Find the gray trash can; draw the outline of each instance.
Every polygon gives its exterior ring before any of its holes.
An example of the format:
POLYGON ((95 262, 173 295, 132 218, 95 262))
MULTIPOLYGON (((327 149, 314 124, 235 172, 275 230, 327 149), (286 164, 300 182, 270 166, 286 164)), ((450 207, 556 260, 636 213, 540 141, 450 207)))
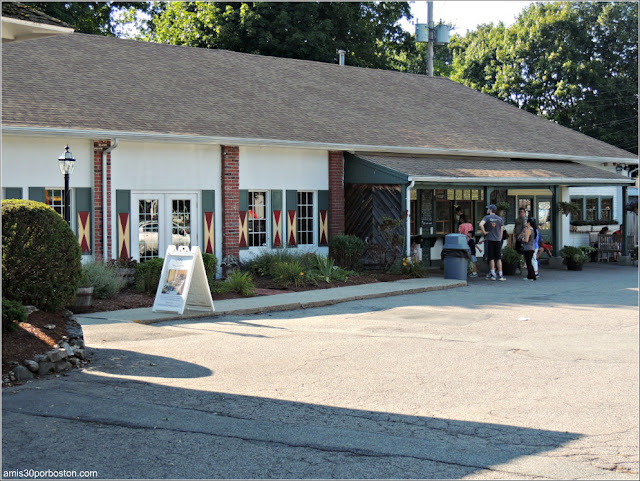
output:
POLYGON ((470 254, 467 240, 467 236, 460 234, 450 234, 445 236, 445 242, 442 251, 442 256, 444 260, 444 278, 449 279, 466 280, 468 271, 468 262, 470 258, 470 254))

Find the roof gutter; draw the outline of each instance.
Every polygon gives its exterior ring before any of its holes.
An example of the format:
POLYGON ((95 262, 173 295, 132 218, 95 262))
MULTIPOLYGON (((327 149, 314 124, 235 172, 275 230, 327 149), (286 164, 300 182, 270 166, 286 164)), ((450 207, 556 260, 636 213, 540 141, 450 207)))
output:
POLYGON ((596 185, 628 185, 635 184, 635 180, 627 177, 620 177, 620 179, 569 178, 563 177, 544 178, 540 177, 505 178, 493 177, 431 177, 409 176, 407 180, 414 182, 442 184, 446 183, 478 185, 484 184, 497 185, 507 185, 511 186, 518 185, 538 185, 542 184, 547 185, 585 186, 596 185))
POLYGON ((506 152, 486 150, 441 149, 422 147, 412 147, 348 144, 269 139, 212 136, 115 131, 35 127, 9 126, 4 125, 1 130, 6 134, 49 135, 61 135, 85 138, 108 138, 117 137, 123 140, 129 140, 163 142, 182 142, 189 143, 292 148, 300 148, 318 150, 339 150, 353 152, 376 152, 423 155, 437 155, 518 159, 569 161, 594 164, 619 163, 638 164, 638 158, 622 157, 614 157, 586 156, 563 154, 546 154, 526 152, 506 152))

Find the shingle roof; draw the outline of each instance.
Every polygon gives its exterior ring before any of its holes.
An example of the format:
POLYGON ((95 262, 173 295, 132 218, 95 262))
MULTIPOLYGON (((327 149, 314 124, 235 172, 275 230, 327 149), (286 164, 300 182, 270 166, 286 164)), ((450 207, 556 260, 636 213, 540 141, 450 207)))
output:
POLYGON ((240 138, 245 139, 269 139, 350 146, 409 148, 448 149, 636 159, 632 154, 553 123, 447 79, 314 62, 151 43, 74 33, 69 35, 3 44, 3 125, 240 138))
POLYGON ((18 2, 2 2, 2 16, 41 24, 52 25, 62 27, 73 28, 73 27, 60 20, 50 16, 31 6, 18 2))
POLYGON ((508 182, 523 181, 533 184, 561 185, 571 182, 587 184, 611 183, 626 184, 633 184, 636 179, 630 179, 603 169, 572 162, 558 161, 500 159, 429 157, 421 156, 386 155, 363 153, 355 153, 356 157, 404 174, 417 180, 429 180, 437 183, 439 178, 448 182, 465 181, 482 183, 490 180, 494 183, 504 180, 508 182))

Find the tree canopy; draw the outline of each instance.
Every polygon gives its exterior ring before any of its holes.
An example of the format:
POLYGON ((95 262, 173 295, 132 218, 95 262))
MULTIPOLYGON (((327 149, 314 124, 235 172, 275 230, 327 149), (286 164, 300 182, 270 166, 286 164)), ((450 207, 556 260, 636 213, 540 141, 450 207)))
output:
POLYGON ((378 2, 374 3, 354 2, 251 2, 247 3, 225 2, 171 2, 163 4, 151 22, 147 37, 149 41, 209 48, 218 48, 256 54, 330 62, 336 62, 338 49, 346 50, 347 64, 356 66, 387 69, 392 68, 397 55, 412 42, 410 34, 402 29, 398 22, 403 17, 412 18, 408 2, 378 2))
POLYGON ((597 2, 534 3, 520 14, 515 24, 507 28, 503 25, 483 25, 463 37, 454 36, 449 46, 453 54, 452 79, 586 134, 635 153, 638 142, 638 5, 634 2, 601 3, 597 2))

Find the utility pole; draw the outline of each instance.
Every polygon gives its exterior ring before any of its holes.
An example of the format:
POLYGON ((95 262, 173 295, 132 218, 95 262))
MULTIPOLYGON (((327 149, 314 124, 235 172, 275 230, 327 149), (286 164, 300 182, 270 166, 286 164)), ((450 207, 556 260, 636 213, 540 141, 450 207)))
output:
POLYGON ((428 16, 428 30, 427 55, 427 76, 433 77, 433 67, 434 45, 434 34, 433 11, 433 4, 432 0, 427 2, 428 16))
POLYGON ((439 24, 435 26, 433 19, 433 1, 427 1, 428 15, 428 23, 424 24, 416 23, 416 42, 427 43, 426 70, 427 76, 433 77, 434 72, 433 66, 434 52, 434 45, 443 45, 449 43, 451 26, 443 24, 442 19, 439 24))

